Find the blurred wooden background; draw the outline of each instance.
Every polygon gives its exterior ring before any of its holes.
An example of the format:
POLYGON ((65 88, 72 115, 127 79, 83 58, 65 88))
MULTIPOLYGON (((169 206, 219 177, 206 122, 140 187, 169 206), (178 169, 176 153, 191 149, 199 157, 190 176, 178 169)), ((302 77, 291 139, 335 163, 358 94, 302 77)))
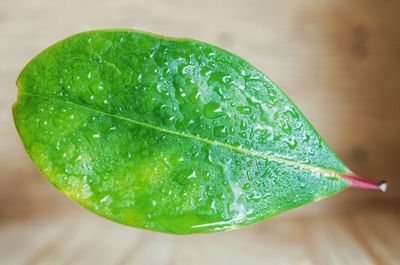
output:
POLYGON ((398 264, 400 257, 400 182, 398 166, 400 154, 400 0, 297 0, 289 1, 271 0, 195 1, 173 0, 58 1, 50 0, 2 0, 0 4, 0 248, 0 264, 251 264, 398 264), (300 208, 249 228, 221 234, 180 237, 152 233, 129 228, 103 220, 82 209, 52 188, 38 173, 24 151, 13 124, 11 106, 16 97, 15 81, 23 66, 36 54, 53 43, 74 33, 91 29, 112 27, 129 27, 166 35, 199 39, 225 48, 241 56, 260 69, 285 90, 331 146, 352 170, 366 177, 388 180, 390 190, 385 194, 350 189, 332 198, 300 208))

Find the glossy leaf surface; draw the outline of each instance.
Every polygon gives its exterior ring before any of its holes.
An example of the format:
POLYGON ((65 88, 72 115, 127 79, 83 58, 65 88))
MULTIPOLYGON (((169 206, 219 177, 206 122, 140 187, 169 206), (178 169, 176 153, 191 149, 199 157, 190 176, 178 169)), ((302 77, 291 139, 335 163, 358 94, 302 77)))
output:
POLYGON ((120 223, 147 229, 172 233, 190 233, 220 231, 254 223, 295 207, 330 196, 350 185, 338 175, 351 173, 327 146, 301 113, 280 89, 259 71, 242 59, 220 48, 196 40, 167 38, 129 30, 103 30, 83 33, 71 37, 52 46, 33 59, 24 69, 18 79, 19 97, 13 108, 14 120, 28 154, 46 178, 58 189, 91 211, 120 223))

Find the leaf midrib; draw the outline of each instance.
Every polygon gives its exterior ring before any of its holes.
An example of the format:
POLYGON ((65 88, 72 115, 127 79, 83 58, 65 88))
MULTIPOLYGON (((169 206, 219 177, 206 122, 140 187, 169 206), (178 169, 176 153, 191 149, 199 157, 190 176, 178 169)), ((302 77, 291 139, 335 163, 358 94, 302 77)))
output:
POLYGON ((250 150, 214 140, 211 140, 194 135, 179 132, 160 127, 150 124, 122 116, 120 116, 100 110, 88 107, 71 101, 59 99, 58 98, 41 95, 24 92, 20 92, 18 96, 18 101, 20 97, 24 96, 40 98, 51 100, 67 104, 94 112, 95 112, 121 120, 152 129, 162 132, 177 136, 194 140, 211 145, 223 147, 242 154, 253 156, 265 159, 269 161, 273 161, 278 163, 282 163, 287 165, 304 169, 310 171, 317 171, 322 174, 327 174, 335 176, 340 177, 341 173, 333 170, 320 167, 304 163, 299 162, 285 158, 268 154, 262 153, 254 150, 250 150))

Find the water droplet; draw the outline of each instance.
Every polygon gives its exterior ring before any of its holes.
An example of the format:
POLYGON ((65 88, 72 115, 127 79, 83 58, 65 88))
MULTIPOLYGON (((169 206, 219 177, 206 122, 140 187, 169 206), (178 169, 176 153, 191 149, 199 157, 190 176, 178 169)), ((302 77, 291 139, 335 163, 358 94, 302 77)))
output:
POLYGON ((290 115, 292 118, 297 119, 299 118, 299 114, 293 109, 289 106, 285 106, 285 109, 284 114, 286 115, 290 115))
POLYGON ((193 66, 192 65, 188 65, 188 66, 183 67, 182 72, 182 74, 186 74, 190 71, 192 70, 193 66))
POLYGON ((271 141, 273 138, 274 133, 273 128, 267 125, 256 124, 254 128, 254 134, 253 138, 262 140, 263 141, 271 141))
POLYGON ((93 194, 91 190, 89 185, 86 183, 82 186, 81 190, 81 194, 80 194, 82 198, 85 198, 83 199, 91 197, 93 194))
POLYGON ((247 101, 249 105, 256 107, 259 107, 261 102, 255 97, 253 96, 249 96, 251 97, 246 97, 246 101, 247 101))
POLYGON ((249 80, 260 80, 260 74, 256 72, 252 72, 254 73, 250 73, 252 74, 245 77, 245 78, 249 80))
POLYGON ((158 83, 156 87, 156 89, 158 92, 162 92, 161 85, 161 83, 158 83))
POLYGON ((260 201, 262 197, 262 195, 258 192, 253 192, 255 193, 251 193, 247 196, 246 196, 248 200, 250 200, 256 202, 260 201))
POLYGON ((249 190, 251 186, 250 183, 246 183, 243 187, 244 190, 249 190))
POLYGON ((230 75, 227 75, 222 78, 223 83, 229 83, 233 80, 232 79, 230 75))
POLYGON ((216 211, 217 209, 216 208, 216 204, 214 199, 213 198, 210 208, 216 211))
POLYGON ((303 135, 303 141, 304 143, 308 143, 310 141, 311 137, 307 132, 304 132, 303 135))
POLYGON ((297 145, 297 140, 295 138, 292 138, 284 140, 286 144, 287 144, 289 148, 293 150, 294 149, 296 148, 298 144, 297 145))
POLYGON ((265 108, 264 107, 261 111, 260 116, 261 120, 266 124, 271 125, 273 124, 273 117, 272 113, 271 113, 265 108))
POLYGON ((198 89, 197 87, 193 87, 193 90, 190 94, 189 92, 188 99, 193 103, 197 103, 197 102, 201 95, 201 93, 198 89))
POLYGON ((111 196, 109 195, 107 195, 103 197, 100 201, 100 203, 104 204, 105 206, 109 206, 112 202, 113 200, 111 196))
POLYGON ((208 118, 212 118, 210 119, 216 118, 224 114, 224 113, 221 108, 220 104, 216 102, 210 102, 204 106, 204 115, 208 118))
POLYGON ((251 108, 247 106, 239 106, 236 108, 240 113, 245 114, 250 114, 251 112, 251 108))
POLYGON ((276 90, 274 88, 270 88, 269 90, 268 88, 268 94, 270 101, 274 102, 276 97, 276 90))
POLYGON ((247 124, 245 120, 240 120, 239 125, 240 130, 247 130, 247 124))
POLYGON ((280 124, 280 128, 284 133, 288 134, 288 135, 292 133, 292 128, 289 123, 285 120, 281 120, 280 124))
POLYGON ((193 171, 192 172, 187 178, 190 179, 198 177, 196 175, 196 173, 197 172, 193 171))
POLYGON ((181 97, 186 97, 186 93, 184 92, 182 88, 179 88, 179 93, 181 97))
POLYGON ((227 135, 227 127, 225 126, 216 126, 214 129, 214 135, 218 137, 223 137, 227 135))
POLYGON ((219 96, 223 99, 227 100, 231 98, 233 93, 225 87, 220 86, 216 86, 214 89, 214 93, 215 91, 218 95, 219 96))

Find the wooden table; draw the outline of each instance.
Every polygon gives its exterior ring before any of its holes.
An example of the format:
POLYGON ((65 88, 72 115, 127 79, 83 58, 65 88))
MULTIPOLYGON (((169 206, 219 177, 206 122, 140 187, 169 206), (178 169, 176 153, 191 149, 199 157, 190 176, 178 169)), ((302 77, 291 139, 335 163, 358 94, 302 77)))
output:
POLYGON ((0 264, 349 264, 400 264, 400 180, 399 176, 400 146, 400 88, 400 0, 375 1, 371 0, 268 0, 224 1, 145 0, 141 1, 125 0, 104 1, 98 0, 72 0, 66 1, 44 0, 2 0, 0 4, 0 257, 0 264), (152 233, 124 227, 99 218, 85 211, 54 190, 37 172, 23 149, 13 124, 10 108, 16 97, 15 79, 29 59, 54 42, 80 31, 111 27, 130 27, 161 34, 196 38, 221 46, 245 58, 268 75, 281 86, 311 121, 326 140, 350 168, 361 175, 389 181, 389 191, 385 194, 354 190, 349 190, 327 200, 300 208, 263 223, 241 230, 211 235, 175 236, 152 233))
POLYGON ((345 213, 326 214, 319 216, 297 217, 282 216, 241 230, 204 235, 177 236, 144 231, 116 224, 87 213, 70 218, 46 218, 4 222, 0 227, 0 264, 114 264, 163 264, 167 265, 208 264, 246 264, 250 265, 267 264, 324 264, 328 265, 333 264, 365 265, 372 264, 399 264, 400 256, 399 250, 400 242, 400 214, 392 211, 379 211, 381 212, 345 213))

